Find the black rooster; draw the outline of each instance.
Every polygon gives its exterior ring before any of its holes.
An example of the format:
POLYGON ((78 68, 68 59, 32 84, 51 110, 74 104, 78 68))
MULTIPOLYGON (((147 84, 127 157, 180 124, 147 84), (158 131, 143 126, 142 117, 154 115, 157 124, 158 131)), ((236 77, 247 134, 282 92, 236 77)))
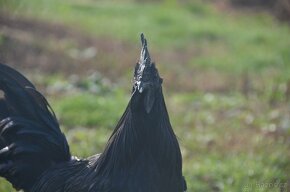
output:
POLYGON ((4 93, 4 97, 0 101, 0 175, 8 180, 18 190, 22 189, 26 192, 181 192, 186 190, 186 183, 182 175, 182 160, 179 145, 170 123, 161 87, 162 81, 155 66, 151 61, 147 47, 147 43, 142 33, 141 38, 142 44, 141 57, 135 68, 132 95, 127 107, 112 134, 102 154, 98 154, 85 159, 80 160, 71 156, 66 138, 60 130, 58 122, 47 101, 23 75, 7 66, 0 64, 0 88, 4 93))

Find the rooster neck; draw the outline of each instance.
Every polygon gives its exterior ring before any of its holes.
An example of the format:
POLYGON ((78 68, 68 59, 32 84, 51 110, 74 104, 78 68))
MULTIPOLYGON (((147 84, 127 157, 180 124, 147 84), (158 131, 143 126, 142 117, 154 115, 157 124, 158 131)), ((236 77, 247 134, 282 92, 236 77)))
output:
POLYGON ((132 109, 132 98, 126 110, 113 133, 103 153, 100 158, 98 165, 100 172, 116 172, 129 169, 132 165, 136 164, 140 160, 140 156, 144 156, 144 153, 151 158, 142 158, 142 164, 151 163, 152 159, 160 168, 158 169, 170 169, 178 170, 181 166, 181 157, 179 147, 174 133, 171 127, 163 96, 162 93, 157 97, 152 111, 148 114, 143 110, 138 110, 136 111, 132 109))

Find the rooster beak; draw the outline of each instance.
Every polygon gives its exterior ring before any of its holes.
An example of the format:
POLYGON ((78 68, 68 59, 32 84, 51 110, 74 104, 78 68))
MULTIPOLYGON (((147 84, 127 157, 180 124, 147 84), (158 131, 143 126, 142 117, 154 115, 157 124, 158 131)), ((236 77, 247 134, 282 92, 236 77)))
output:
POLYGON ((141 39, 142 47, 140 57, 139 63, 142 67, 143 64, 145 69, 146 66, 151 66, 151 60, 149 52, 147 46, 147 40, 145 38, 143 32, 141 35, 141 39))

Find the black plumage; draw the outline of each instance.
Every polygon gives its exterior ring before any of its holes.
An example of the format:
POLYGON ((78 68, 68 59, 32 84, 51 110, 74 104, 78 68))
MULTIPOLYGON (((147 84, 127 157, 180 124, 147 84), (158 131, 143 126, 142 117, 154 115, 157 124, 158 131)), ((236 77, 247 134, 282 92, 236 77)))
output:
POLYGON ((186 184, 182 174, 182 159, 177 139, 171 126, 162 91, 162 81, 155 66, 151 61, 147 46, 147 41, 141 34, 142 47, 140 59, 135 68, 134 75, 134 83, 131 98, 125 111, 113 132, 103 152, 88 158, 80 160, 71 156, 66 138, 61 131, 56 118, 47 101, 26 78, 16 71, 0 63, 0 88, 4 93, 4 97, 0 101, 0 176, 5 177, 17 189, 22 189, 26 192, 154 192, 181 192, 186 190, 186 184))

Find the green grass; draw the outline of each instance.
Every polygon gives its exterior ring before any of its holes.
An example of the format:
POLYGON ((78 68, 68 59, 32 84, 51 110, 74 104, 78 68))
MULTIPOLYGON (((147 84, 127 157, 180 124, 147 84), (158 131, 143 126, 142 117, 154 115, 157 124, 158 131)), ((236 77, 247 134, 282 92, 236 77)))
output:
MULTIPOLYGON (((172 123, 180 142, 184 160, 184 173, 188 183, 188 192, 227 191, 281 191, 278 187, 269 186, 277 183, 290 185, 290 154, 289 150, 290 122, 289 96, 287 91, 290 87, 290 29, 287 25, 277 22, 269 14, 259 12, 250 14, 232 10, 222 11, 210 4, 199 1, 183 4, 171 2, 163 3, 139 3, 127 1, 118 2, 108 1, 78 1, 10 0, 2 2, 2 8, 17 16, 35 17, 45 21, 63 23, 100 38, 108 38, 136 44, 139 32, 144 32, 148 37, 151 48, 165 81, 165 96, 172 123)), ((111 132, 125 108, 130 93, 125 93, 123 88, 117 87, 112 91, 102 86, 95 92, 90 89, 93 85, 87 79, 82 82, 83 89, 67 93, 48 95, 70 144, 73 155, 84 157, 101 152, 111 132)), ((46 86, 52 86, 64 80, 58 77, 47 77, 46 86)), ((0 192, 13 191, 7 182, 1 181, 0 192)), ((129 77, 125 89, 129 90, 129 77)), ((117 65, 120 63, 110 63, 107 65, 117 65)), ((54 42, 49 42, 50 48, 54 42)))
POLYGON ((98 36, 121 39, 136 43, 137 35, 143 32, 150 38, 150 46, 154 47, 154 50, 164 49, 176 51, 189 51, 189 55, 188 66, 207 68, 237 72, 249 71, 253 72, 262 71, 267 68, 271 67, 278 71, 287 70, 287 78, 290 73, 289 61, 290 61, 289 49, 290 45, 289 35, 290 31, 288 27, 275 22, 273 18, 264 13, 248 16, 239 14, 223 12, 218 11, 208 4, 200 2, 174 6, 174 7, 156 3, 147 3, 143 4, 123 2, 88 1, 58 1, 54 0, 48 1, 42 0, 18 1, 12 0, 3 4, 3 8, 8 7, 16 14, 22 15, 23 14, 49 21, 65 23, 69 25, 73 25, 82 30, 98 36), (198 50, 189 50, 193 48, 198 50))
POLYGON ((117 94, 117 96, 113 95, 102 96, 97 99, 98 95, 78 95, 69 97, 65 97, 55 104, 60 120, 60 121, 65 123, 66 125, 71 127, 77 125, 81 125, 87 127, 103 127, 107 128, 110 127, 112 128, 116 124, 118 119, 121 115, 120 109, 125 109, 125 103, 128 99, 124 99, 125 94, 117 94))
POLYGON ((175 95, 170 102, 169 108, 171 113, 180 114, 172 117, 174 128, 180 127, 176 131, 182 145, 184 161, 185 173, 188 177, 189 183, 189 191, 215 191, 219 189, 221 191, 241 191, 248 185, 252 186, 252 191, 279 191, 279 189, 266 187, 260 189, 255 185, 266 183, 276 183, 274 182, 286 183, 289 176, 289 145, 287 145, 287 132, 282 135, 276 134, 276 129, 280 129, 281 124, 287 117, 273 115, 278 111, 284 111, 280 108, 272 108, 268 105, 263 107, 264 102, 256 98, 252 98, 249 102, 242 95, 225 95, 175 95))

